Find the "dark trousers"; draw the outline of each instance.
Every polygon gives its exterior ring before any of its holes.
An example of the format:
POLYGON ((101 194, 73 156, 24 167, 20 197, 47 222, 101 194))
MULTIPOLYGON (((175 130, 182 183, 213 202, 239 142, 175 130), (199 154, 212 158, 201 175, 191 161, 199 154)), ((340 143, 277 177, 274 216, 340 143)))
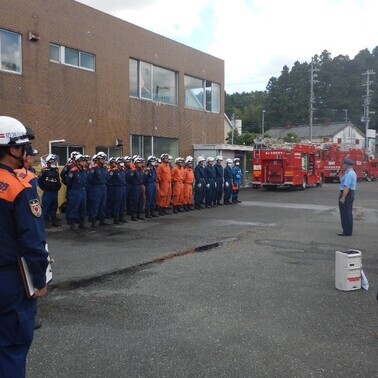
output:
POLYGON ((340 202, 340 199, 342 195, 342 191, 341 191, 339 196, 339 208, 342 228, 345 235, 352 235, 353 229, 353 209, 354 195, 354 191, 349 191, 345 199, 345 202, 343 203, 340 202))
POLYGON ((26 362, 26 358, 33 339, 34 327, 34 321, 36 313, 36 299, 27 299, 24 289, 21 277, 17 268, 13 271, 0 271, 0 373, 0 378, 20 378, 25 377, 26 362))
POLYGON ((58 206, 58 192, 46 191, 44 191, 42 197, 42 206, 43 216, 46 220, 49 216, 51 219, 55 219, 56 217, 57 210, 58 206))

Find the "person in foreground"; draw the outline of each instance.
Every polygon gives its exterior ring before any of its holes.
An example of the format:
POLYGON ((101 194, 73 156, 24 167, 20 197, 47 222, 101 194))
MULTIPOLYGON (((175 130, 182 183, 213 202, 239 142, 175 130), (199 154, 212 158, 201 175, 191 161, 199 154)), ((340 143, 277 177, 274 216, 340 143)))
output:
POLYGON ((45 242, 44 223, 39 198, 34 187, 28 181, 16 176, 14 170, 22 167, 25 156, 25 147, 29 142, 28 134, 23 124, 11 117, 0 116, 0 241, 0 304, 0 378, 25 377, 26 363, 26 358, 33 339, 36 310, 36 298, 41 297, 47 293, 46 278, 46 270, 48 263, 48 254, 45 249, 45 242), (28 298, 23 283, 18 262, 19 257, 24 257, 29 269, 35 289, 35 294, 33 298, 28 298))
POLYGON ((337 235, 341 236, 351 236, 353 231, 353 205, 355 194, 357 178, 356 174, 353 168, 354 162, 348 158, 344 158, 343 165, 344 173, 341 178, 340 183, 339 206, 340 216, 341 220, 342 232, 337 235))

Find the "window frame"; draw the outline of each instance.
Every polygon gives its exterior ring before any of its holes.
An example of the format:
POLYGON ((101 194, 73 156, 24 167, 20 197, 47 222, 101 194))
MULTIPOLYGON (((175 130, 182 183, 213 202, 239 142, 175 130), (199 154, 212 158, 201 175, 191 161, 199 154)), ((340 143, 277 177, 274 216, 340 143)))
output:
POLYGON ((18 37, 17 45, 18 49, 15 53, 20 55, 19 56, 19 63, 18 61, 19 70, 14 70, 3 68, 2 57, 2 46, 1 37, 0 40, 0 72, 4 72, 9 73, 21 75, 23 71, 23 66, 22 41, 22 34, 18 33, 8 30, 1 28, 0 27, 0 32, 2 32, 13 35, 17 37, 18 37))

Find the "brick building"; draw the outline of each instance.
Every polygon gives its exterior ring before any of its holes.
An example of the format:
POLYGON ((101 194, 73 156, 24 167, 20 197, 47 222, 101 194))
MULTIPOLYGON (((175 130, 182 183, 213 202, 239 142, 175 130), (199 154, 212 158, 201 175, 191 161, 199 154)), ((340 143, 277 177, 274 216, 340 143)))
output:
POLYGON ((140 154, 145 156, 167 152, 174 156, 193 154, 193 144, 212 143, 222 143, 224 139, 224 61, 71 0, 2 0, 0 4, 0 114, 15 117, 35 131, 36 139, 34 145, 42 155, 48 153, 49 149, 58 154, 62 164, 73 149, 92 155, 100 149, 113 156, 140 154))

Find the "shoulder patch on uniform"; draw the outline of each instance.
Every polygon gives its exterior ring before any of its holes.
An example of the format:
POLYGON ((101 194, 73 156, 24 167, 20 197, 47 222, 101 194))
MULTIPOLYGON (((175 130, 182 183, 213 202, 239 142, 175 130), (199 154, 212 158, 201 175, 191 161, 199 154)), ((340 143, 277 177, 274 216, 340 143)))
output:
POLYGON ((110 175, 112 176, 113 175, 113 171, 110 171, 110 175))
POLYGON ((72 178, 73 177, 73 173, 71 171, 68 175, 68 177, 72 178))
POLYGON ((42 208, 40 203, 38 199, 34 199, 29 201, 29 206, 33 215, 37 217, 41 217, 42 213, 42 208))

